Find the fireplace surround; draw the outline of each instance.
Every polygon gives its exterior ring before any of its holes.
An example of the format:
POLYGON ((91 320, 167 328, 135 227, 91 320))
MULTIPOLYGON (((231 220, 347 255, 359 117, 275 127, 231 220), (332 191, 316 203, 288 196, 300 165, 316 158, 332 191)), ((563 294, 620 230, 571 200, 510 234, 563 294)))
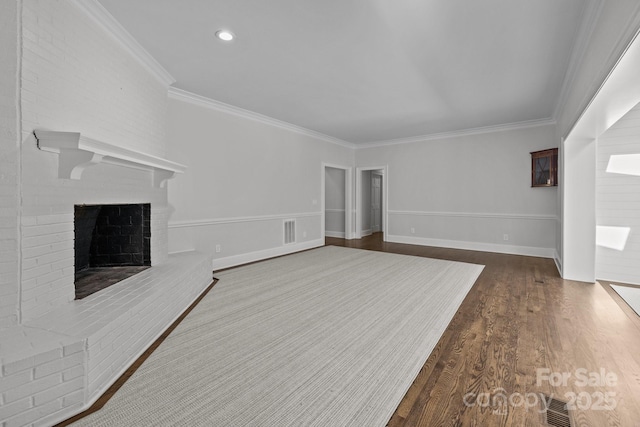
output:
POLYGON ((171 210, 168 205, 166 180, 185 170, 185 166, 154 156, 86 137, 78 132, 36 131, 25 139, 22 162, 25 172, 21 180, 20 243, 20 266, 19 323, 0 330, 0 384, 11 384, 12 391, 0 405, 0 419, 19 425, 35 422, 40 425, 52 425, 89 407, 127 368, 211 283, 211 256, 195 252, 169 255, 168 250, 168 221, 171 210), (82 299, 75 299, 75 279, 77 275, 92 269, 119 269, 142 268, 146 269, 82 299), (77 228, 89 228, 90 237, 76 238, 77 228), (83 218, 78 226, 76 215, 80 210, 83 218), (80 247, 84 253, 75 254, 80 247))

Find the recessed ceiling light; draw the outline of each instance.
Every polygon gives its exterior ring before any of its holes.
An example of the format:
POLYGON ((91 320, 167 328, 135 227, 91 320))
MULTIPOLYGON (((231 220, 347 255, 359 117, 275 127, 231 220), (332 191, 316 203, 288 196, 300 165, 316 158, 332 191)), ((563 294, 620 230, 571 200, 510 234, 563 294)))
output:
POLYGON ((229 41, 233 40, 234 36, 234 34, 227 30, 218 30, 215 34, 218 39, 225 41, 229 41))

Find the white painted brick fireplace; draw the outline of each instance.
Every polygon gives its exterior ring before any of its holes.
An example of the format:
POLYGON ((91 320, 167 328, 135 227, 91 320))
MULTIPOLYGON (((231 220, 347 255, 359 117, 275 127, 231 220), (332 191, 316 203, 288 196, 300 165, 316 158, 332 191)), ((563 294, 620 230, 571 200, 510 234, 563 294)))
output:
MULTIPOLYGON (((202 254, 167 255, 167 225, 168 219, 167 190, 156 176, 166 177, 167 170, 148 165, 151 159, 165 167, 180 170, 180 166, 139 153, 134 162, 131 151, 124 152, 130 157, 123 161, 123 151, 108 144, 100 143, 100 155, 110 162, 90 165, 73 179, 61 176, 61 165, 69 162, 63 156, 89 152, 86 147, 53 153, 42 150, 53 133, 35 131, 40 138, 40 150, 34 134, 26 135, 22 149, 22 170, 20 232, 21 238, 20 288, 18 306, 19 324, 1 330, 0 417, 5 426, 39 424, 62 420, 90 404, 122 373, 211 282, 210 259, 202 254), (74 204, 151 203, 151 268, 80 301, 74 301, 74 204)), ((81 162, 75 169, 86 167, 81 162)))
POLYGON ((0 426, 49 425, 63 420, 88 407, 170 325, 211 282, 211 257, 194 252, 168 256, 168 223, 171 212, 165 180, 185 167, 166 160, 167 146, 165 127, 168 101, 166 92, 173 79, 122 32, 94 0, 12 0, 0 3, 0 59, 9 66, 0 68, 0 167, 0 392, 0 426), (151 204, 151 268, 81 300, 74 300, 74 204, 137 204, 151 204))

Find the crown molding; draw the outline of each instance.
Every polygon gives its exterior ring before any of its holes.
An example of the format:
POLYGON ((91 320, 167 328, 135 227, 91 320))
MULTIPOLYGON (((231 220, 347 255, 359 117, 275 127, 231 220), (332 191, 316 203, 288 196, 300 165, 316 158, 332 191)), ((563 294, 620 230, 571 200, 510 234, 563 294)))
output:
POLYGON ((186 102, 203 107, 230 114, 282 129, 287 130, 318 139, 347 148, 353 149, 358 148, 355 144, 286 122, 258 113, 228 104, 174 87, 169 87, 168 93, 170 98, 186 102))
POLYGON ((567 70, 565 74, 561 89, 555 105, 552 117, 557 120, 561 110, 565 107, 567 100, 571 84, 574 80, 586 53, 604 5, 604 1, 600 0, 593 0, 588 2, 584 10, 580 26, 576 35, 576 41, 573 47, 569 58, 567 70))
POLYGON ((168 93, 170 98, 227 113, 276 127, 316 138, 351 149, 359 149, 383 146, 420 142, 458 137, 513 130, 552 125, 556 124, 555 120, 549 118, 545 119, 528 121, 449 132, 383 141, 379 141, 363 143, 353 143, 342 140, 286 122, 199 95, 174 87, 169 87, 168 93))
MULTIPOLYGON (((621 29, 615 42, 609 50, 609 54, 607 58, 601 62, 601 68, 586 90, 583 90, 583 97, 579 104, 576 112, 568 120, 569 126, 563 137, 565 137, 571 133, 603 87, 636 38, 640 35, 640 1, 635 6, 633 12, 629 14, 631 18, 621 29)), ((599 0, 597 13, 594 19, 593 27, 596 26, 601 10, 606 2, 606 0, 599 0)), ((555 119, 560 119, 561 109, 565 107, 566 99, 563 99, 563 104, 557 108, 555 119)), ((582 65, 581 63, 584 58, 584 53, 579 62, 575 64, 576 69, 582 65)), ((566 90, 568 96, 571 89, 569 80, 566 90)))
POLYGON ((96 0, 70 0, 74 5, 88 16, 100 27, 112 37, 142 65, 157 79, 167 87, 176 81, 167 70, 162 67, 150 53, 146 51, 124 27, 96 0))
POLYGON ((413 137, 404 138, 382 141, 376 141, 358 144, 358 148, 369 148, 405 144, 422 142, 443 139, 448 139, 457 137, 478 135, 483 134, 523 129, 543 126, 556 125, 556 120, 549 118, 545 119, 533 120, 493 126, 474 128, 457 131, 429 134, 413 137))

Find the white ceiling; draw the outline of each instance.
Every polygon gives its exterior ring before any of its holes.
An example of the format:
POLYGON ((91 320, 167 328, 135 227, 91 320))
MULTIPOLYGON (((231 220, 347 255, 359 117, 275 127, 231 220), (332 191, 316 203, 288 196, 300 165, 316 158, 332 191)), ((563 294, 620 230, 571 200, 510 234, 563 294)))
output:
POLYGON ((353 143, 383 141, 553 118, 582 21, 593 0, 179 0, 99 0, 102 4, 176 80, 174 87, 353 143), (213 34, 220 28, 230 29, 237 37, 232 43, 225 43, 216 39, 213 34))

